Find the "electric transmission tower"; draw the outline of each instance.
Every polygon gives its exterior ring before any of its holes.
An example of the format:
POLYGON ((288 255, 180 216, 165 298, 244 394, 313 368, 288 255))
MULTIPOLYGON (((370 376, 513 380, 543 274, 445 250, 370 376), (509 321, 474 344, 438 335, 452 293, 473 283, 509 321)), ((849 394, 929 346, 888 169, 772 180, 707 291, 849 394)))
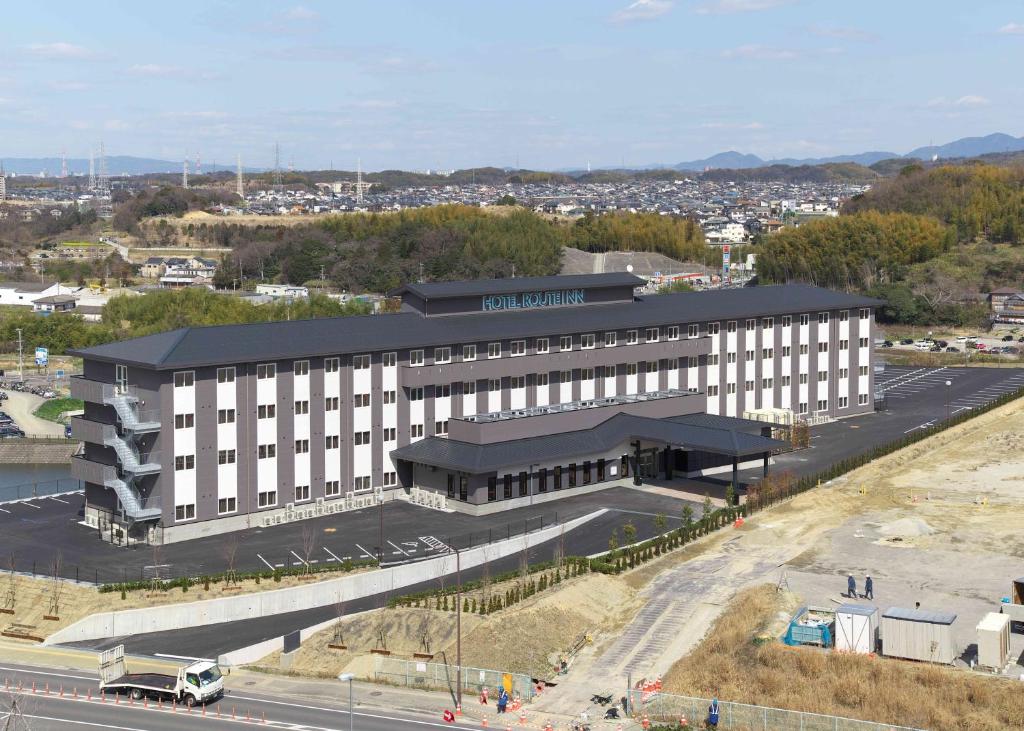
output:
POLYGON ((104 144, 102 140, 100 141, 99 158, 98 187, 99 196, 109 199, 110 193, 110 183, 104 144))
POLYGON ((245 201, 243 174, 240 153, 237 157, 236 176, 236 193, 243 202, 245 201))
POLYGON ((2 161, 0 161, 0 202, 6 201, 6 177, 2 161))
POLYGON ((66 157, 66 151, 62 149, 61 156, 61 178, 65 180, 68 176, 68 169, 66 157))
POLYGON ((275 154, 274 171, 273 184, 274 190, 279 192, 282 188, 282 176, 280 158, 280 150, 279 143, 275 143, 275 154))
POLYGON ((90 149, 89 158, 89 164, 88 187, 89 191, 95 191, 96 187, 95 162, 94 157, 94 153, 92 149, 90 149))
POLYGON ((363 186, 361 166, 361 157, 357 161, 357 171, 356 194, 356 204, 360 206, 363 204, 363 186))

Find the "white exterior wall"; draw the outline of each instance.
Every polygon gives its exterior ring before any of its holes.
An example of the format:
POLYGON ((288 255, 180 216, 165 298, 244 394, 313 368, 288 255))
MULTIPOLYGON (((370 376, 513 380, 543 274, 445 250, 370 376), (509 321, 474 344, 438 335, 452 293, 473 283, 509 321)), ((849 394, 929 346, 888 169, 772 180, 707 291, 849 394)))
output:
MULTIPOLYGON (((851 343, 851 348, 857 348, 857 363, 858 367, 865 365, 870 367, 871 361, 870 352, 872 341, 872 334, 870 330, 870 324, 871 322, 870 317, 860 320, 858 331, 861 338, 866 337, 868 343, 867 347, 860 347, 859 342, 855 343, 851 343)), ((872 402, 872 396, 870 393, 870 374, 862 376, 858 375, 858 395, 864 394, 868 396, 868 402, 872 402)))
POLYGON ((515 409, 521 409, 526 407, 527 402, 526 385, 525 377, 524 376, 523 387, 510 388, 510 408, 515 409))
MULTIPOLYGON (((236 462, 232 464, 218 464, 217 493, 217 499, 237 498, 237 472, 238 462, 244 457, 239 452, 237 444, 237 423, 217 423, 217 450, 236 449, 236 462)), ((216 402, 216 409, 232 409, 236 411, 235 420, 245 417, 238 413, 236 399, 236 382, 217 383, 216 402)))
MULTIPOLYGON (((190 470, 182 470, 174 472, 174 505, 194 505, 196 501, 196 471, 194 467, 190 470)), ((173 446, 174 457, 189 455, 196 456, 196 431, 194 427, 185 429, 174 429, 173 446)), ((173 388, 173 411, 175 415, 196 413, 195 385, 187 387, 173 388)), ((172 460, 172 470, 174 465, 172 460)))
MULTIPOLYGON (((800 324, 798 334, 800 346, 808 346, 808 354, 799 354, 798 361, 799 374, 806 375, 809 383, 811 377, 809 366, 810 359, 809 352, 809 340, 810 324, 806 325, 800 324)), ((812 412, 814 408, 814 404, 809 404, 809 384, 799 384, 798 391, 798 403, 807 403, 808 413, 812 412)))
MULTIPOLYGON (((838 397, 848 397, 850 392, 850 387, 849 376, 857 376, 849 373, 851 361, 850 356, 850 348, 856 348, 858 344, 849 342, 850 336, 850 328, 848 318, 846 321, 840 320, 838 327, 838 339, 841 341, 847 341, 849 347, 845 350, 839 350, 838 355, 838 367, 842 373, 842 369, 846 369, 848 376, 847 378, 839 378, 837 373, 837 392, 838 397)), ((847 408, 851 406, 856 406, 855 399, 853 403, 849 403, 847 408)), ((857 311, 854 310, 849 314, 856 315, 857 311)), ((838 401, 835 406, 838 411, 839 406, 838 401)))
MULTIPOLYGON (((720 374, 721 362, 717 365, 706 365, 706 382, 708 386, 718 386, 720 382, 720 374)), ((722 336, 720 332, 708 335, 710 342, 709 354, 715 354, 721 356, 721 340, 722 336)), ((720 414, 720 394, 707 396, 707 403, 706 412, 710 414, 720 414)), ((724 327, 724 322, 719 324, 724 327)))
POLYGON ((608 397, 617 396, 617 368, 613 365, 606 365, 605 368, 603 380, 604 384, 603 396, 608 397))
POLYGON ((743 389, 744 385, 738 382, 738 361, 744 356, 737 351, 738 333, 738 323, 736 323, 737 332, 728 332, 728 325, 726 325, 726 399, 725 416, 736 416, 737 402, 737 393, 729 393, 729 384, 735 385, 735 390, 743 389), (729 362, 731 356, 735 356, 734 362, 729 362))
POLYGON ((667 380, 667 388, 672 389, 678 389, 680 381, 679 374, 680 371, 679 366, 679 361, 675 360, 675 367, 672 367, 673 363, 672 361, 668 361, 667 380))
POLYGON ((816 322, 818 344, 827 343, 829 351, 824 353, 820 352, 815 353, 816 372, 811 375, 817 384, 817 392, 816 402, 809 405, 809 410, 813 413, 819 410, 817 402, 823 400, 827 402, 826 409, 831 407, 831 395, 830 382, 835 377, 830 368, 832 348, 837 347, 831 341, 831 313, 829 313, 829 322, 824 323, 816 322), (825 366, 824 371, 828 373, 828 381, 818 382, 818 371, 822 370, 822 366, 825 366))
MULTIPOLYGON (((342 459, 343 449, 339 448, 338 450, 327 450, 326 452, 324 482, 342 481, 342 459), (336 455, 333 460, 330 455, 336 455)), ((342 370, 340 366, 338 371, 324 373, 324 392, 325 398, 341 398, 341 376, 342 370)), ((344 441, 340 438, 341 432, 341 409, 340 404, 337 410, 325 412, 325 437, 339 435, 339 442, 344 441)), ((324 408, 322 403, 319 408, 324 408)))
MULTIPOLYGON (((302 454, 294 454, 294 486, 311 486, 310 456, 312 450, 321 446, 310 444, 310 452, 302 454)), ((310 414, 294 414, 294 404, 292 404, 294 437, 295 440, 310 440, 310 414)), ((310 375, 293 375, 293 397, 295 401, 308 401, 310 396, 310 375)), ((286 496, 286 502, 294 499, 295 493, 293 488, 292 495, 286 496)), ((315 408, 311 403, 310 409, 315 408)), ((312 487, 309 494, 312 495, 312 487)))
MULTIPOLYGON (((795 401, 793 397, 793 386, 784 386, 780 384, 780 407, 790 409, 795 411, 796 407, 795 401)), ((792 355, 788 356, 783 356, 781 352, 779 354, 780 360, 781 376, 783 379, 788 376, 792 377, 792 355)), ((790 353, 792 354, 792 325, 788 326, 782 326, 781 343, 782 348, 791 348, 790 353)))
MULTIPOLYGON (((257 459, 257 492, 278 491, 277 479, 278 475, 277 465, 278 455, 273 458, 257 459)), ((275 378, 257 379, 256 394, 257 406, 264 405, 277 405, 276 388, 277 380, 275 371, 275 378)), ((257 445, 277 445, 277 418, 257 419, 257 445)), ((281 495, 278 495, 277 504, 283 504, 281 495)))
MULTIPOLYGON (((395 428, 395 440, 380 440, 380 448, 382 452, 382 458, 383 472, 394 472, 395 468, 390 455, 391 451, 397 448, 398 444, 397 439, 398 416, 397 407, 397 402, 382 405, 382 426, 385 430, 395 428)), ((382 366, 382 390, 395 392, 397 398, 398 384, 398 369, 396 357, 394 366, 382 366)), ((475 413, 475 402, 473 409, 475 413)))
MULTIPOLYGON (((353 432, 370 432, 370 444, 355 445, 353 440, 353 459, 351 475, 354 485, 354 478, 364 476, 372 476, 372 465, 373 443, 378 440, 372 428, 372 405, 356 407, 353 399, 352 415, 353 432)), ((371 368, 351 368, 353 385, 352 394, 371 394, 372 404, 372 393, 371 368)), ((421 417, 422 423, 422 401, 420 401, 421 417)))
POLYGON ((550 399, 550 387, 549 383, 544 383, 546 384, 534 386, 535 390, 536 405, 541 406, 549 405, 550 399))

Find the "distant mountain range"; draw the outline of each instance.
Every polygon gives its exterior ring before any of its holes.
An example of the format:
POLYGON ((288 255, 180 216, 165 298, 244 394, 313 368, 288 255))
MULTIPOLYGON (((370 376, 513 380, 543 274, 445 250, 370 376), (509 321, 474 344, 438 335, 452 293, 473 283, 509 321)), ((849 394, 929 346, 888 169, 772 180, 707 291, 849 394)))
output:
MULTIPOLYGON (((183 165, 182 161, 172 161, 130 156, 106 156, 107 168, 110 176, 164 173, 181 174, 183 165)), ((60 175, 61 161, 59 157, 46 158, 5 158, 1 160, 4 169, 8 174, 27 175, 38 175, 44 171, 50 177, 60 175)), ((89 163, 88 158, 68 158, 67 163, 69 175, 88 175, 89 163)), ((212 163, 203 163, 201 173, 209 173, 217 171, 235 172, 235 166, 212 163)), ((262 172, 263 168, 251 168, 243 167, 244 172, 262 172)), ((190 160, 190 174, 196 173, 190 160)), ((98 159, 95 163, 97 174, 99 171, 98 159)))
POLYGON ((677 170, 700 171, 707 169, 748 169, 776 165, 817 165, 829 163, 855 163, 866 166, 870 166, 882 160, 893 159, 912 159, 929 160, 933 158, 956 158, 973 157, 986 154, 1024 151, 1024 138, 1001 133, 996 133, 981 137, 965 137, 943 145, 920 147, 904 155, 885 151, 873 151, 856 154, 804 159, 786 158, 765 160, 753 154, 745 154, 734 151, 722 152, 704 159, 682 162, 672 165, 653 165, 648 168, 670 167, 677 170))

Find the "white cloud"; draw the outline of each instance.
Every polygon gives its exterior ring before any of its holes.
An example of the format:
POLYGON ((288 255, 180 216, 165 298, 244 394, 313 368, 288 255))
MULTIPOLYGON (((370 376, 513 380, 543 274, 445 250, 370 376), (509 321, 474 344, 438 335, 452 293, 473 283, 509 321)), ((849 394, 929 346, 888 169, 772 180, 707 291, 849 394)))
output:
POLYGON ((130 67, 129 70, 133 74, 145 76, 167 76, 180 75, 183 71, 180 67, 155 64, 138 64, 130 67))
POLYGON ((1010 22, 1003 26, 998 31, 999 34, 1010 35, 1024 35, 1024 23, 1010 22))
POLYGON ((928 101, 926 106, 932 108, 949 108, 958 107, 965 108, 986 106, 991 103, 988 98, 978 95, 965 95, 955 99, 952 99, 942 96, 934 98, 928 101))
POLYGON ((282 17, 287 20, 296 21, 314 21, 320 18, 319 13, 304 6, 295 6, 286 10, 282 13, 282 17))
POLYGON ((762 123, 754 121, 755 122, 743 123, 717 122, 706 122, 701 124, 700 127, 706 129, 729 130, 760 130, 765 128, 762 123))
POLYGON ((671 11, 674 6, 674 0, 635 0, 631 4, 615 13, 611 17, 612 22, 620 23, 641 20, 651 20, 662 16, 671 11))
POLYGON ((50 83, 50 87, 56 91, 68 92, 83 91, 88 89, 89 85, 83 82, 71 81, 55 81, 50 83))
POLYGON ((728 49, 722 52, 722 56, 726 58, 762 60, 790 60, 798 58, 800 54, 796 51, 790 49, 776 48, 764 46, 757 44, 749 44, 730 49, 728 49))
POLYGON ((26 47, 27 52, 32 55, 42 58, 55 59, 85 59, 94 57, 95 53, 87 48, 69 43, 63 42, 53 42, 55 43, 37 44, 31 44, 26 47))
POLYGON ((706 15, 731 14, 768 10, 791 4, 795 0, 713 0, 697 7, 696 13, 706 15))
POLYGON ((844 40, 868 42, 875 41, 878 37, 874 34, 855 27, 833 26, 827 26, 814 24, 807 29, 813 34, 820 37, 844 40))

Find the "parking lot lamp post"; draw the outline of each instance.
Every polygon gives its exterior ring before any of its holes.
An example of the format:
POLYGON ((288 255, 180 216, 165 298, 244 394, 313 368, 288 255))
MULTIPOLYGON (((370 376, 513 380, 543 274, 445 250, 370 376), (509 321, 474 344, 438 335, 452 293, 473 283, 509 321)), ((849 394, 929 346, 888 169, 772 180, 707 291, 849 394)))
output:
POLYGON ((945 380, 946 392, 946 419, 948 423, 950 416, 950 389, 952 384, 951 380, 945 380))
POLYGON ((353 731, 354 723, 353 689, 353 685, 354 673, 343 673, 338 675, 338 679, 343 682, 348 682, 349 686, 349 704, 350 726, 350 731, 353 731))

